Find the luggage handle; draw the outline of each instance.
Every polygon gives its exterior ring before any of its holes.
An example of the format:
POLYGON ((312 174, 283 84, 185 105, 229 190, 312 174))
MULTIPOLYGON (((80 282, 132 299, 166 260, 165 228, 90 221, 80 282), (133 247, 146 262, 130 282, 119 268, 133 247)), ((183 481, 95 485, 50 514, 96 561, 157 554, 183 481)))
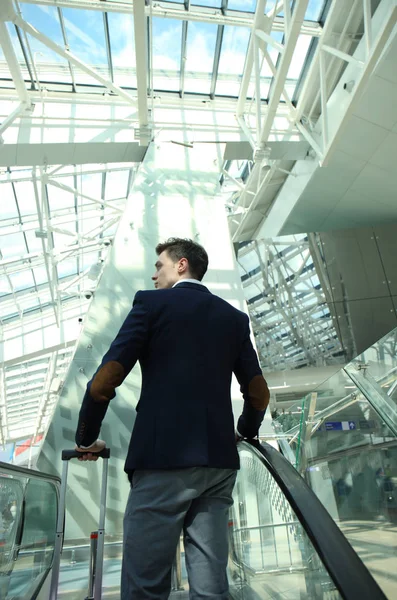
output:
POLYGON ((82 452, 74 450, 63 450, 62 453, 62 461, 67 461, 74 458, 81 458, 85 454, 90 453, 104 459, 109 459, 110 455, 110 450, 109 448, 105 448, 98 452, 92 452, 88 450, 86 452, 82 452))

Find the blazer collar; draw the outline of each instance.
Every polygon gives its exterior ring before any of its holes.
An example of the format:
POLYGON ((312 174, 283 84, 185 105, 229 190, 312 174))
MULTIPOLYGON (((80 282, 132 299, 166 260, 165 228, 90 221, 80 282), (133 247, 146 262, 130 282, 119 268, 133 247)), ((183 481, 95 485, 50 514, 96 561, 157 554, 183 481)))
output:
POLYGON ((198 284, 190 282, 180 282, 182 283, 178 283, 178 284, 174 289, 184 288, 188 288, 207 293, 212 293, 202 284, 198 284))

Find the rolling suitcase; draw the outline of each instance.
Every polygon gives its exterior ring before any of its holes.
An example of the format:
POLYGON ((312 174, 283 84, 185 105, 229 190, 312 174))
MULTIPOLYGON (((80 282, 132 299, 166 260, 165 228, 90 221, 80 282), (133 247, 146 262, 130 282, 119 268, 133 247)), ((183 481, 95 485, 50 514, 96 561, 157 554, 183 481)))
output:
MULTIPOLYGON (((85 600, 101 600, 104 550, 104 545, 106 498, 108 463, 110 455, 110 449, 104 448, 98 455, 103 460, 99 523, 97 535, 96 552, 95 556, 91 556, 90 563, 88 594, 85 600)), ((63 467, 58 511, 57 526, 51 582, 49 600, 57 600, 60 563, 64 536, 65 514, 65 502, 69 459, 81 457, 81 453, 74 450, 63 450, 62 455, 63 467)), ((92 533, 91 539, 94 537, 92 533)))

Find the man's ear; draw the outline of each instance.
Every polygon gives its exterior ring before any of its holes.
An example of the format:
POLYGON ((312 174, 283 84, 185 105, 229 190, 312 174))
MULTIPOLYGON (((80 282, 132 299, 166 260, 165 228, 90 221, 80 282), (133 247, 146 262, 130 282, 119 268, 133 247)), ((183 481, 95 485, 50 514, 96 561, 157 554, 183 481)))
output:
POLYGON ((178 269, 178 273, 183 274, 181 273, 185 273, 188 269, 189 266, 188 261, 186 258, 183 258, 179 260, 178 269))

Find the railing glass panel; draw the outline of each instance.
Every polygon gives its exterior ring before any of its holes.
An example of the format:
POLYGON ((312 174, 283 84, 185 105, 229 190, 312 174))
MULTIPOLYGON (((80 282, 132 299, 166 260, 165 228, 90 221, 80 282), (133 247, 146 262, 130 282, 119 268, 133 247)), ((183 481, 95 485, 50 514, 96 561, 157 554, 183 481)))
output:
POLYGON ((288 429, 291 419, 288 414, 279 415, 275 422, 275 430, 286 434, 294 456, 296 468, 301 472, 381 586, 388 597, 397 599, 397 558, 394 550, 397 544, 397 442, 396 435, 397 413, 397 331, 395 330, 338 372, 289 410, 293 415, 294 425, 288 429))
POLYGON ((15 469, 11 466, 1 464, 0 469, 0 579, 0 599, 5 600, 20 600, 32 597, 47 577, 52 564, 56 531, 56 517, 58 501, 58 489, 59 483, 55 480, 49 481, 33 471, 15 469))
POLYGON ((229 568, 230 578, 230 589, 232 597, 247 600, 257 598, 315 599, 319 598, 340 599, 340 595, 298 519, 277 483, 269 472, 249 449, 240 449, 241 470, 239 471, 234 493, 234 505, 232 511, 230 525, 230 535, 231 557, 229 568))

